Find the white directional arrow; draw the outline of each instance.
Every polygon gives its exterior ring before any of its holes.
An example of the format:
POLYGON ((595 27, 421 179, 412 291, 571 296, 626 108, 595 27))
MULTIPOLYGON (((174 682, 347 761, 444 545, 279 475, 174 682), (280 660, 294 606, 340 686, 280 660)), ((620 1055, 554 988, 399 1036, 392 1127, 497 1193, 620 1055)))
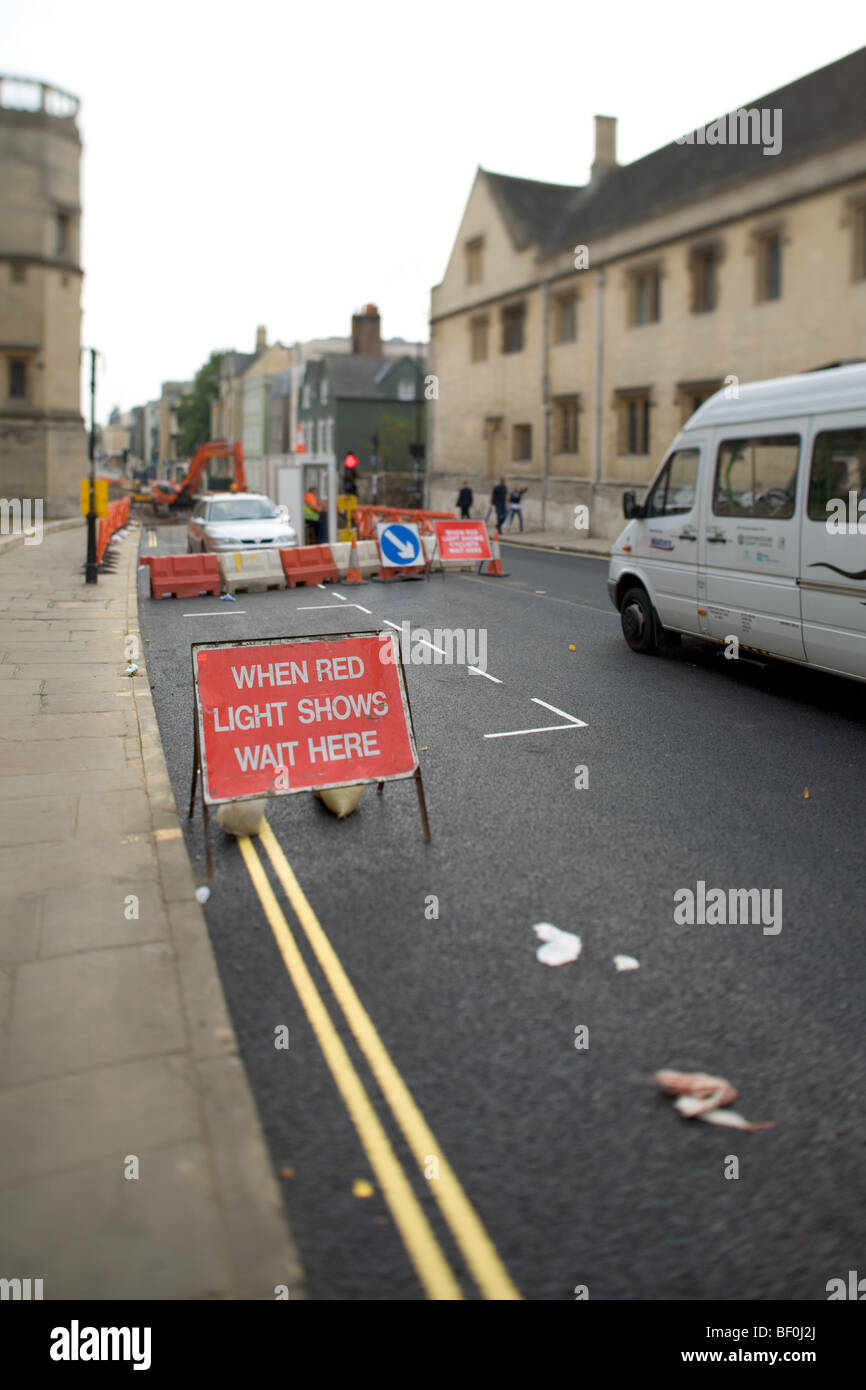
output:
POLYGON ((416 552, 415 543, 403 541, 394 533, 390 533, 389 539, 398 552, 402 559, 412 558, 416 552))

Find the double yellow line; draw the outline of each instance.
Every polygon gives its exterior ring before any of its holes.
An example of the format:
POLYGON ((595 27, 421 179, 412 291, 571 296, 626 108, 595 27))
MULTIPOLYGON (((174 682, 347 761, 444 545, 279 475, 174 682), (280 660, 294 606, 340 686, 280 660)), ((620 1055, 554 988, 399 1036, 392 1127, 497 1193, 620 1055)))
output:
MULTIPOLYGON (((495 1248, 367 1014, 270 827, 266 824, 259 838, 277 878, 359 1046, 422 1172, 436 1159, 439 1177, 429 1179, 429 1186, 480 1291, 485 1299, 514 1301, 521 1298, 495 1248)), ((244 862, 293 983, 415 1269, 429 1299, 461 1300, 464 1293, 406 1176, 312 978, 250 838, 240 838, 239 843, 244 862)))

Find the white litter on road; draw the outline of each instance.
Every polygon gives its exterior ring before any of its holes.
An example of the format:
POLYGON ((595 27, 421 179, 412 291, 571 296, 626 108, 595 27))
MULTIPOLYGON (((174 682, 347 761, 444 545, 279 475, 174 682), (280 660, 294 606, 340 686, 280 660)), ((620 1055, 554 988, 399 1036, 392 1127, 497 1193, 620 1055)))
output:
POLYGON ((613 957, 613 962, 617 971, 623 972, 635 970, 639 968, 639 961, 630 955, 618 954, 613 957))
POLYGON ((532 929, 543 944, 537 948, 536 955, 540 962, 552 966, 556 966, 576 960, 581 953, 582 945, 580 937, 574 934, 560 930, 550 923, 537 923, 532 929))
POLYGON ((207 902, 211 894, 210 888, 204 885, 196 888, 195 892, 195 896, 198 902, 203 904, 203 903, 207 902))

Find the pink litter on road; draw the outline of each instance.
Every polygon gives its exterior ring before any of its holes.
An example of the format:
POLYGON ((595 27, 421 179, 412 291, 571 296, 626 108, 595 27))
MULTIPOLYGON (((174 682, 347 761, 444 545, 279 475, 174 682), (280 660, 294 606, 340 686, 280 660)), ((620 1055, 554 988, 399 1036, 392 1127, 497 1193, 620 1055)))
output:
POLYGON ((737 1088, 724 1079, 700 1073, 684 1073, 671 1070, 660 1070, 653 1075, 653 1081, 669 1093, 677 1096, 673 1106, 681 1116, 688 1119, 697 1118, 709 1123, 750 1132, 774 1127, 775 1122, 750 1122, 736 1112, 719 1108, 731 1104, 738 1096, 737 1088))

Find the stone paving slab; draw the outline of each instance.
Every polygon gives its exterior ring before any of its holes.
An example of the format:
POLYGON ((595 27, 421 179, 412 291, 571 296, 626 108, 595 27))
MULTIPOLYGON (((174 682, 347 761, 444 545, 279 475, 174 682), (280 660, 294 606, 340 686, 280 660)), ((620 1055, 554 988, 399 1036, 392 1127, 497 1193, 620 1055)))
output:
POLYGON ((288 1284, 292 1299, 304 1298, 303 1278, 228 1013, 178 821, 142 656, 136 676, 126 676, 124 638, 137 636, 137 530, 117 544, 118 564, 94 586, 83 585, 84 529, 51 523, 40 546, 0 546, 0 1277, 42 1277, 45 1299, 273 1299, 275 1284, 288 1284))

